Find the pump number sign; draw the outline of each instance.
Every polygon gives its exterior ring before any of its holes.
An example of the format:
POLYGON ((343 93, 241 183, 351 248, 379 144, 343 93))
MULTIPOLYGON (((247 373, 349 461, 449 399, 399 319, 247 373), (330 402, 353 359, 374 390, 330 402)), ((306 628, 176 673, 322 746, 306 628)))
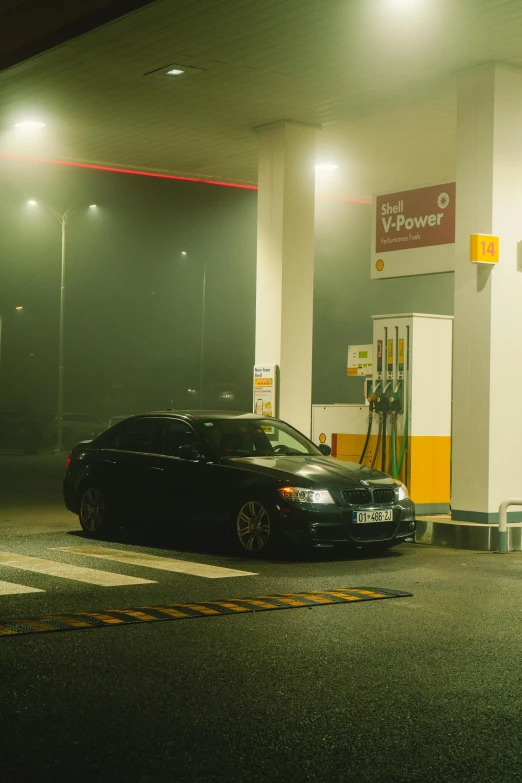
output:
POLYGON ((495 236, 483 234, 472 234, 470 237, 470 262, 484 264, 497 264, 499 260, 499 238, 495 236))

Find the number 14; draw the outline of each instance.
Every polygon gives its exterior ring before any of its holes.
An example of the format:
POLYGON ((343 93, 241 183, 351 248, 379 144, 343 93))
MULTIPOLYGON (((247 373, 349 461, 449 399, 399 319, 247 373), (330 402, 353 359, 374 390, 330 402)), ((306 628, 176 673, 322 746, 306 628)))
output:
POLYGON ((495 243, 490 241, 488 245, 485 241, 481 241, 482 251, 482 255, 490 254, 491 256, 495 256, 495 243), (487 249, 486 247, 487 244, 487 249))

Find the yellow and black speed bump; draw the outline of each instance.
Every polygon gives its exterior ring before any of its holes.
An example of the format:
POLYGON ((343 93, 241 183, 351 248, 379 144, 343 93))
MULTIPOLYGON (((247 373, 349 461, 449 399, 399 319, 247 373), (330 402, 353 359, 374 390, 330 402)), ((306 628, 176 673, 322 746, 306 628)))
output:
POLYGON ((335 604, 340 604, 399 597, 411 597, 411 593, 385 589, 357 587, 271 595, 261 595, 250 598, 190 603, 176 603, 163 606, 144 606, 132 609, 106 610, 95 612, 77 612, 65 615, 47 615, 36 618, 7 620, 0 622, 0 636, 10 636, 121 625, 132 623, 151 622, 178 619, 186 619, 272 610, 310 607, 335 604))

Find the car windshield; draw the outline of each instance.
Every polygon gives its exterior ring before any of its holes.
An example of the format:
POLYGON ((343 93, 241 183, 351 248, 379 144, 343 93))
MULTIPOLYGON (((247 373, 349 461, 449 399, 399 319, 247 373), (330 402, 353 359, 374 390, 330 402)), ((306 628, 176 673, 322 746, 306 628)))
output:
POLYGON ((299 455, 316 455, 320 454, 319 450, 301 434, 284 423, 268 419, 214 419, 202 421, 202 425, 209 440, 222 457, 260 457, 280 455, 292 456, 299 455))

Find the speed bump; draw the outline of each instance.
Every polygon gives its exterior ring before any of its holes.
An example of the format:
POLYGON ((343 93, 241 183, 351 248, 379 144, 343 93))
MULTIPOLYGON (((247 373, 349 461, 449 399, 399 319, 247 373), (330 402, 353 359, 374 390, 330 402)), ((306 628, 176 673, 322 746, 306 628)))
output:
POLYGON ((58 631, 67 631, 120 625, 181 619, 188 619, 235 614, 360 602, 390 598, 411 597, 412 593, 379 588, 355 587, 292 593, 253 596, 249 598, 203 601, 187 603, 175 603, 162 606, 143 606, 136 608, 107 610, 91 612, 77 612, 61 615, 47 615, 34 618, 4 620, 0 622, 0 635, 4 637, 58 631))

